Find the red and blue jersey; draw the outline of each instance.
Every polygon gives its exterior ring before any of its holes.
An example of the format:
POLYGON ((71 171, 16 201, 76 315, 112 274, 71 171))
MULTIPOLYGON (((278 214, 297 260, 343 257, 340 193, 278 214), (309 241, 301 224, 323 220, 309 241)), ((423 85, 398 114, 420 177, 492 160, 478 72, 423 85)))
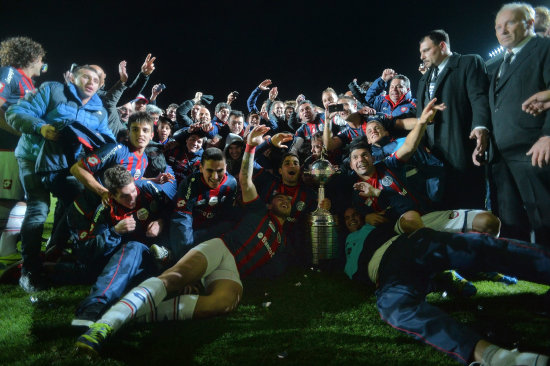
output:
MULTIPOLYGON (((307 141, 309 141, 313 135, 324 130, 325 124, 324 118, 324 114, 318 114, 313 122, 307 122, 302 124, 300 128, 296 131, 295 136, 300 137, 307 141)), ((334 136, 339 132, 340 128, 339 126, 333 123, 332 126, 332 132, 334 136)))
POLYGON ((232 218, 231 211, 235 200, 237 189, 237 183, 234 177, 226 173, 219 186, 214 189, 208 186, 200 172, 195 172, 181 183, 178 188, 178 192, 176 198, 176 204, 171 219, 170 240, 182 245, 190 245, 194 244, 194 230, 206 228, 210 225, 214 225, 219 220, 232 218))
POLYGON ((124 166, 131 174, 135 180, 142 179, 148 164, 148 160, 146 154, 139 154, 135 151, 131 151, 126 145, 113 143, 109 143, 96 150, 92 153, 87 155, 81 160, 86 170, 93 174, 99 182, 103 184, 102 181, 103 174, 106 169, 118 164, 124 166))
POLYGON ((349 124, 335 136, 338 137, 342 142, 343 146, 347 145, 347 144, 351 143, 351 141, 357 137, 364 136, 366 136, 367 121, 364 121, 359 128, 355 128, 350 126, 349 124))
POLYGON ((0 100, 5 102, 1 109, 6 110, 11 104, 15 104, 19 99, 24 98, 26 94, 35 92, 36 90, 32 80, 20 69, 16 69, 7 65, 6 67, 0 67, 0 100))
POLYGON ((357 190, 353 192, 353 204, 359 211, 363 215, 374 212, 378 213, 386 210, 386 217, 396 220, 404 213, 411 210, 420 211, 420 205, 418 200, 408 189, 403 183, 405 179, 404 163, 399 160, 394 153, 385 159, 375 164, 375 171, 367 180, 357 177, 357 182, 365 181, 375 188, 381 190, 379 197, 371 197, 365 198, 360 196, 357 190))
MULTIPOLYGON (((6 67, 0 67, 0 100, 5 102, 1 108, 5 111, 11 105, 17 103, 17 101, 29 93, 34 93, 36 89, 31 79, 20 69, 16 69, 7 65, 6 67)), ((0 135, 0 150, 4 150, 13 151, 17 145, 18 139, 13 135, 3 132, 0 135)))
POLYGON ((307 214, 315 210, 316 206, 317 196, 316 192, 304 185, 300 183, 293 187, 286 185, 279 179, 264 169, 262 169, 253 179, 254 183, 257 188, 260 198, 266 203, 270 203, 273 196, 280 194, 289 195, 292 199, 291 201, 292 207, 290 215, 287 219, 288 222, 292 223, 288 228, 290 232, 294 227, 294 223, 305 220, 307 214))
POLYGON ((245 203, 243 208, 244 214, 241 219, 235 226, 233 230, 225 234, 221 238, 227 247, 233 255, 241 277, 245 277, 252 274, 270 277, 279 275, 285 270, 287 263, 287 242, 283 231, 283 227, 275 216, 271 212, 267 210, 265 203, 258 197, 252 201, 245 203))
POLYGON ((170 151, 165 152, 165 156, 167 164, 171 166, 174 172, 175 177, 178 185, 187 177, 199 169, 203 151, 202 149, 195 153, 189 152, 185 146, 178 146, 170 151))

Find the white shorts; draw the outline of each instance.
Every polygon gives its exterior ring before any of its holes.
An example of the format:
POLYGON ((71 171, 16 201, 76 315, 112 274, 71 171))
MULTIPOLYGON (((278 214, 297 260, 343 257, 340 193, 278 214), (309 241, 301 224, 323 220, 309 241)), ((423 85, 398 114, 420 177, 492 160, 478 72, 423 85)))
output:
MULTIPOLYGON (((462 209, 456 210, 435 211, 422 216, 421 219, 425 227, 440 231, 455 233, 473 231, 472 225, 475 217, 478 213, 489 212, 482 210, 475 210, 462 209)), ((394 228, 396 232, 400 234, 404 233, 400 225, 400 220, 398 220, 394 228)))
POLYGON ((215 238, 206 241, 194 247, 192 250, 196 250, 202 253, 206 258, 208 262, 206 273, 202 280, 204 287, 206 288, 215 281, 224 279, 236 282, 242 287, 242 284, 238 270, 233 256, 220 238, 215 238))
POLYGON ((19 178, 19 167, 13 151, 0 151, 0 181, 2 184, 0 191, 0 199, 17 200, 21 201, 24 200, 24 191, 19 178))

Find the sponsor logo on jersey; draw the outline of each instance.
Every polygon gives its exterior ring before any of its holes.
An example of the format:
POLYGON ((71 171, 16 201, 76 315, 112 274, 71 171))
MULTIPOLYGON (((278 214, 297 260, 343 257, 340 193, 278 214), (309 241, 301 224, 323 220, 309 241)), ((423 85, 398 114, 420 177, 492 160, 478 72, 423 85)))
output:
POLYGON ((298 203, 297 201, 296 207, 298 211, 302 211, 305 207, 305 202, 301 201, 299 201, 298 203))
POLYGON ((208 204, 211 206, 215 206, 218 202, 218 198, 217 196, 214 196, 210 197, 208 204))
POLYGON ((8 74, 6 78, 6 84, 12 83, 11 82, 11 81, 14 75, 14 72, 12 68, 10 68, 8 74))
POLYGON ((137 211, 136 215, 139 220, 144 221, 149 217, 149 212, 146 208, 142 208, 137 211))
POLYGON ((408 111, 408 108, 404 106, 402 107, 401 108, 401 112, 404 113, 408 111))
POLYGON ((100 159, 95 154, 90 156, 86 159, 88 165, 91 167, 93 167, 99 164, 100 163, 100 159))
POLYGON ((269 244, 268 245, 268 241, 267 237, 263 236, 261 239, 261 241, 264 245, 268 253, 269 253, 270 257, 273 257, 274 255, 274 254, 269 244))
POLYGON ((119 144, 113 148, 110 152, 103 157, 104 160, 108 160, 111 156, 115 154, 117 150, 121 149, 124 146, 120 144, 119 144))
POLYGON ((382 179, 381 184, 386 187, 390 187, 393 183, 393 179, 389 176, 386 176, 382 179))

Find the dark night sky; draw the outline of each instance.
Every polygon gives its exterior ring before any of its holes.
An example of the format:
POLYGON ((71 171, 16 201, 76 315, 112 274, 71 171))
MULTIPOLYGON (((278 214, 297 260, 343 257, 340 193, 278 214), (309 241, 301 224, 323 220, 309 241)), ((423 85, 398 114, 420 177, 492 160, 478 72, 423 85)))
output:
MULTIPOLYGON (((67 1, 41 2, 39 6, 30 1, 19 0, 1 4, 2 19, 0 38, 17 35, 27 35, 41 43, 47 51, 48 73, 37 81, 58 80, 71 63, 95 63, 103 66, 108 75, 107 86, 111 85, 117 77, 118 61, 127 60, 131 78, 135 75, 148 51, 157 57, 156 70, 152 76, 152 83, 164 82, 168 89, 158 98, 161 106, 191 98, 196 90, 215 95, 215 102, 223 101, 230 91, 237 90, 242 94, 234 108, 245 110, 244 102, 255 85, 269 77, 279 89, 281 99, 293 99, 302 92, 315 103, 320 103, 320 92, 329 85, 339 92, 345 92, 347 83, 355 77, 360 81, 373 80, 388 66, 411 77, 413 94, 420 75, 417 70, 419 64, 418 41, 425 32, 437 28, 444 28, 451 36, 451 50, 462 54, 477 53, 486 59, 489 51, 498 45, 494 33, 494 15, 504 1, 334 1, 330 2, 280 1, 230 1, 170 2, 154 1, 146 2, 98 1, 93 2, 67 1)), ((550 1, 539 1, 533 5, 550 5, 550 1)))

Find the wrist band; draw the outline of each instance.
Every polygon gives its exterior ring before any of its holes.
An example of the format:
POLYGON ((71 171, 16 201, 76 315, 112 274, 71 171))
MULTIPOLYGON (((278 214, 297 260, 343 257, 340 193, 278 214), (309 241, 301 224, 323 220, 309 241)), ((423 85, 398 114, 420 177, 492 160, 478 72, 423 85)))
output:
POLYGON ((252 146, 248 144, 246 144, 245 151, 246 152, 251 154, 255 152, 256 146, 252 146))

